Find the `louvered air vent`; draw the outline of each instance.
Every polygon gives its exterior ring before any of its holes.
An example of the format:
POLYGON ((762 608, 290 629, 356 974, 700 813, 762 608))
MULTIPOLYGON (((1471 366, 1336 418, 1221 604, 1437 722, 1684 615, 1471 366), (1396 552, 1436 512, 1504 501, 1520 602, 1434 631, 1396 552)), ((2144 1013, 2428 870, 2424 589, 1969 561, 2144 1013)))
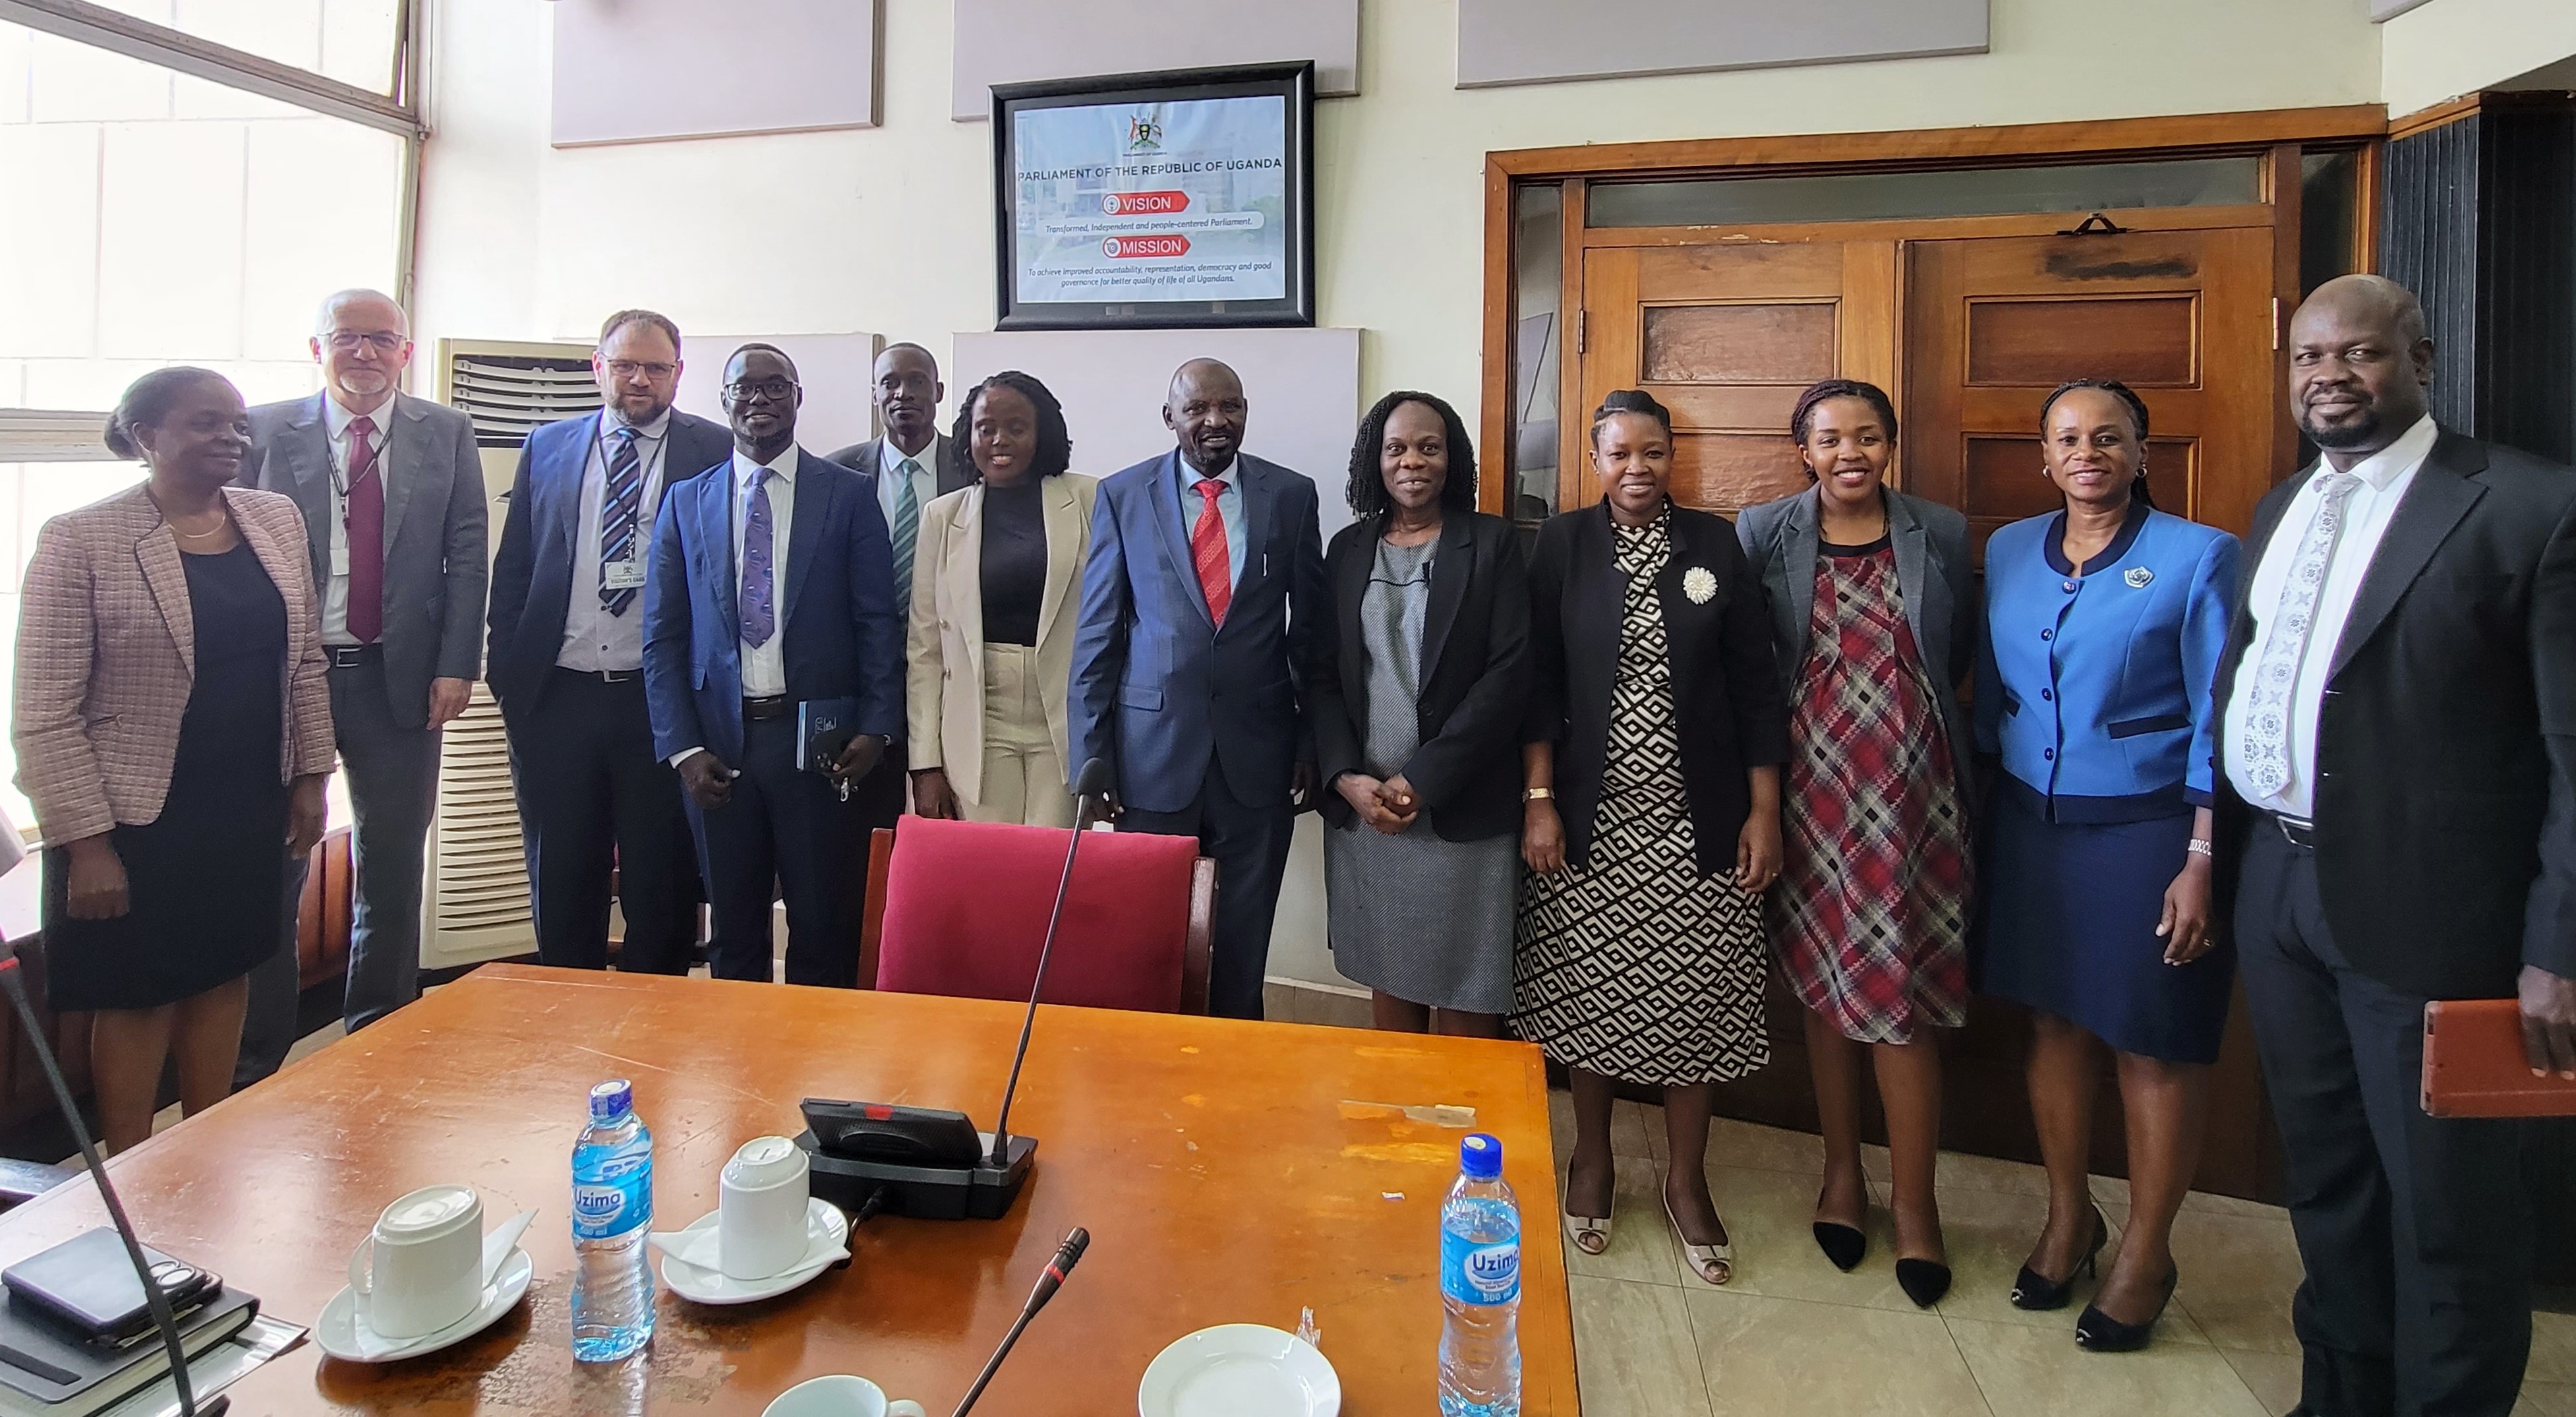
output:
POLYGON ((535 427, 602 407, 602 401, 589 364, 590 351, 578 345, 537 345, 449 341, 440 346, 448 402, 472 417, 480 447, 517 450, 535 427))
POLYGON ((444 730, 437 803, 425 896, 424 966, 444 968, 530 952, 534 947, 530 894, 500 712, 488 691, 478 683, 467 711, 444 730))

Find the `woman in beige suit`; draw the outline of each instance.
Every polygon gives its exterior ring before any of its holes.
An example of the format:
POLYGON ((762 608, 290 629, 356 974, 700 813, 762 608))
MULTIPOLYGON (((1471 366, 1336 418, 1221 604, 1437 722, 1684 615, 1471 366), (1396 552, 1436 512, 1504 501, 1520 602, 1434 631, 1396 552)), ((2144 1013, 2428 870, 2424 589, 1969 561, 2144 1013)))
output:
POLYGON ((125 392, 105 431, 110 450, 149 464, 146 483, 47 522, 24 582, 12 725, 22 789, 32 801, 43 846, 43 932, 51 1005, 64 1012, 93 1012, 92 1068, 106 1146, 112 1154, 147 1138, 164 1061, 175 1054, 182 1105, 190 1115, 226 1096, 235 1072, 250 970, 283 945, 285 863, 308 853, 323 831, 323 787, 335 757, 317 607, 302 517, 286 496, 231 486, 252 444, 244 401, 226 379, 206 369, 169 368, 141 377, 125 392))
POLYGON ((1075 820, 1067 766, 1065 700, 1083 564, 1087 554, 1096 480, 1067 472, 1071 447, 1060 404, 1041 382, 1008 370, 978 384, 961 403, 951 439, 968 451, 979 482, 936 499, 925 509, 914 576, 908 688, 914 804, 923 816, 1067 827, 1075 820))

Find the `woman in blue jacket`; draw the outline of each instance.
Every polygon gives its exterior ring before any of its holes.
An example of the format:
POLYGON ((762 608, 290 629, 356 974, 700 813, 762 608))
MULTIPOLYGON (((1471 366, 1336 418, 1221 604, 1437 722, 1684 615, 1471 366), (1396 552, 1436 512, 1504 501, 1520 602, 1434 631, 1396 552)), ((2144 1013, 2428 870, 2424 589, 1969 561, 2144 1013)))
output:
POLYGON ((2212 948, 2209 927, 2214 675, 2223 650, 2240 557, 2236 538, 2153 508, 2145 480, 2148 410, 2119 382, 2080 380, 2055 390, 2040 411, 2046 475, 2063 496, 2064 510, 1999 528, 1986 547, 1987 619, 1975 692, 1978 746, 2003 766, 1987 809, 1977 987, 2030 1008, 2034 1030, 2028 1084, 2050 1187, 2049 1220, 2011 1295, 2020 1308, 2049 1311, 2067 1304, 2078 1270, 2093 1270, 2109 1229, 2087 1194, 2092 1103, 2104 1045, 2116 1052, 2127 1133, 2133 1210, 2117 1256, 2075 1329, 2081 1346, 2104 1351, 2142 1347, 2176 1283, 2170 1227, 2197 1166, 2209 1063, 2215 1060, 2232 989, 2233 951, 2212 948))

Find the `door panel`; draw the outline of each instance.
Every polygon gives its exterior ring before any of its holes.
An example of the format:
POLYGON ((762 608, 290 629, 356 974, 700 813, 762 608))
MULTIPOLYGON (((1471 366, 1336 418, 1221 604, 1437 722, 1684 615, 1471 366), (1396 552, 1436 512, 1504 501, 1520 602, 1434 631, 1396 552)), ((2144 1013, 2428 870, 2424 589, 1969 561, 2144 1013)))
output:
POLYGON ((1729 513, 1808 485, 1787 436, 1788 419, 1800 390, 1838 372, 1889 383, 1893 377, 1896 247, 1894 242, 1803 241, 1648 248, 1595 248, 1585 252, 1581 388, 1585 418, 1568 420, 1560 505, 1575 508, 1599 498, 1587 454, 1588 412, 1615 388, 1642 387, 1667 406, 1676 421, 1674 496, 1686 505, 1729 513))

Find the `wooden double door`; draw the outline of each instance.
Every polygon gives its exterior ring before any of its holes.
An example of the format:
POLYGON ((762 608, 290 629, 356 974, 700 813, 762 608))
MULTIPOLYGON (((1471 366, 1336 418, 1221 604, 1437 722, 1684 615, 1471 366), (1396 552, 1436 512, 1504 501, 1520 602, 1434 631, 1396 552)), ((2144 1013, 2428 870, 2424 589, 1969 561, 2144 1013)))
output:
MULTIPOLYGON (((2075 235, 1954 235, 1926 222, 1920 235, 1833 238, 1810 226, 1767 240, 1756 230, 1713 243, 1594 247, 1583 251, 1578 390, 1585 416, 1613 388, 1644 387, 1673 411, 1677 433, 1673 494, 1685 504, 1728 513, 1808 486, 1787 430, 1796 395, 1814 380, 1839 376, 1876 382, 1896 400, 1902 427, 1893 483, 1967 514, 1978 561, 1993 528, 2061 505, 2042 473, 2037 411, 2047 392, 2071 377, 2120 378, 2139 393, 2151 412, 2148 480, 2159 507, 2243 534, 2274 476, 2276 407, 2273 229, 2247 226, 2075 235)), ((2017 1009, 1978 1001, 1967 1028, 1947 1039, 1945 1145, 1992 1155, 2039 1159, 2022 1080, 2028 1026, 2017 1009)), ((2248 1029, 2238 1006, 2215 1080, 2202 1187, 2247 1196, 2262 1193, 2272 1147, 2248 1029)), ((1775 976, 1769 1008, 1773 1066, 1728 1089, 1720 1110, 1745 1119, 1812 1130, 1815 1118, 1799 1005, 1775 976)), ((1582 454, 1583 419, 1567 418, 1560 505, 1597 501, 1598 481, 1582 454)), ((2106 1067, 2103 1104, 2097 1108, 2095 1169, 2125 1171, 2120 1116, 2106 1067)))

